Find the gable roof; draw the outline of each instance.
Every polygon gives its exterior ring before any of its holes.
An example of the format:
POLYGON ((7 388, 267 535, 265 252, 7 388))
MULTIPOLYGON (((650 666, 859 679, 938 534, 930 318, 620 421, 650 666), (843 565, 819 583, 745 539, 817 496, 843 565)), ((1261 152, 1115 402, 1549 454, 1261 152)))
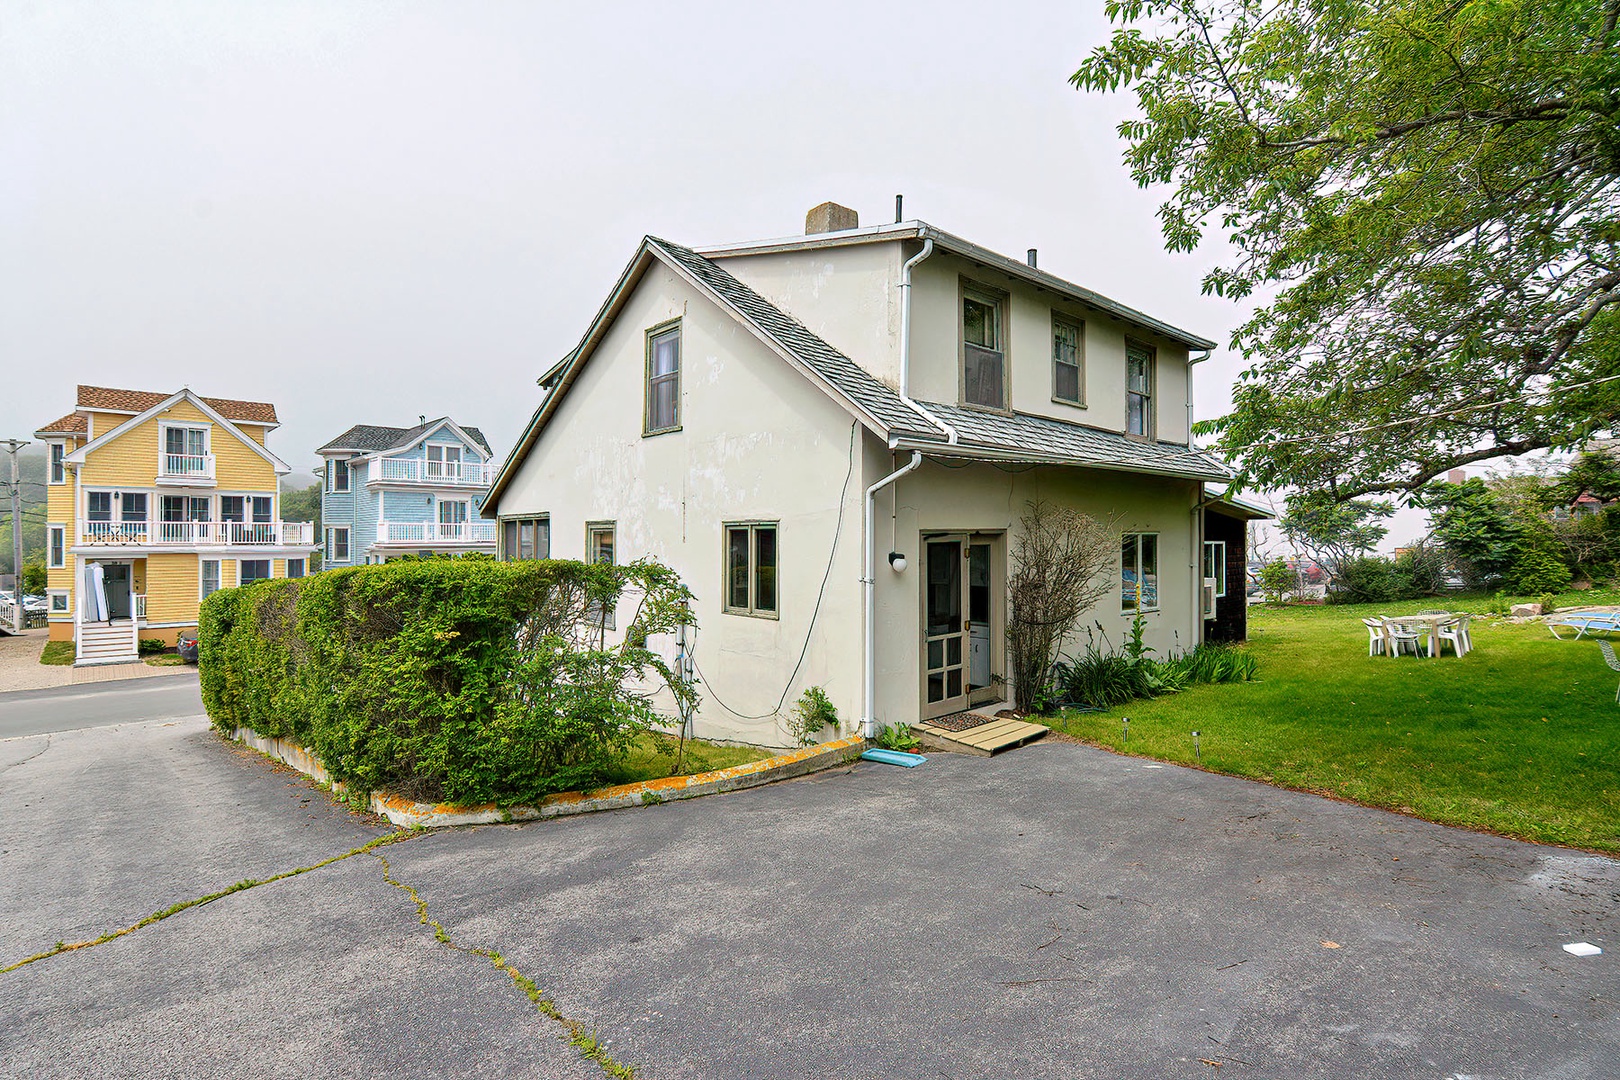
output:
MULTIPOLYGON (((157 392, 79 385, 77 389, 77 408, 114 412, 141 413, 171 396, 157 392)), ((199 398, 225 419, 256 424, 279 425, 275 408, 271 403, 214 398, 199 398)))
POLYGON ((755 336, 851 412, 866 428, 895 445, 924 449, 939 456, 1028 461, 1154 473, 1192 479, 1227 479, 1231 475, 1217 459, 1185 445, 1147 442, 1059 420, 1017 414, 1008 416, 925 401, 916 406, 702 253, 647 235, 577 346, 538 381, 549 391, 501 468, 482 507, 486 516, 497 514, 499 498, 588 359, 653 261, 661 262, 752 331, 755 336), (930 413, 958 430, 958 441, 950 444, 946 432, 930 413))
POLYGON ((213 422, 221 427, 253 452, 270 463, 278 475, 284 475, 292 471, 288 465, 255 440, 248 436, 232 421, 215 409, 208 399, 203 399, 187 388, 154 402, 151 406, 67 455, 64 460, 76 464, 83 464, 89 454, 102 448, 112 441, 157 416, 179 401, 190 401, 213 422))
POLYGON ((708 259, 722 259, 730 256, 842 246, 909 239, 934 241, 936 248, 993 268, 1009 276, 1020 279, 1121 319, 1193 349, 1212 350, 1218 347, 1216 342, 1172 325, 1086 288, 1031 266, 1027 262, 998 253, 919 220, 912 220, 888 225, 699 248, 697 253, 708 259))
POLYGON ((456 425, 445 416, 436 420, 406 428, 357 424, 317 449, 316 453, 348 450, 369 453, 383 452, 411 444, 441 424, 450 423, 484 451, 486 455, 491 454, 490 446, 479 428, 456 425))
POLYGON ((899 394, 722 268, 692 250, 652 236, 646 236, 576 347, 539 380, 549 390, 500 470, 484 504, 485 515, 493 512, 515 469, 520 465, 566 392, 653 261, 660 262, 750 330, 763 343, 829 394, 869 429, 886 437, 894 430, 943 440, 943 431, 920 410, 906 403, 899 394))

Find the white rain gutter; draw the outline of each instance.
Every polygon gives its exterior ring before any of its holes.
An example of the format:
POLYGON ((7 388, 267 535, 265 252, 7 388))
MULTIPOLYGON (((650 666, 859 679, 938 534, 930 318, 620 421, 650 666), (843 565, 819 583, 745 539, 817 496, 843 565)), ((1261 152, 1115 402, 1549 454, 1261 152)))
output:
POLYGON ((902 293, 900 353, 901 368, 898 391, 901 400, 926 417, 946 433, 949 445, 957 445, 959 432, 952 426, 909 397, 909 379, 911 348, 911 276, 913 268, 932 255, 934 247, 934 239, 925 236, 921 251, 903 264, 900 287, 902 293))
POLYGON ((877 734, 875 711, 875 583, 874 522, 876 493, 919 467, 923 456, 921 450, 913 450, 910 461, 866 489, 864 505, 863 534, 863 550, 864 572, 862 579, 865 629, 863 660, 863 715, 861 723, 861 734, 869 739, 877 734))

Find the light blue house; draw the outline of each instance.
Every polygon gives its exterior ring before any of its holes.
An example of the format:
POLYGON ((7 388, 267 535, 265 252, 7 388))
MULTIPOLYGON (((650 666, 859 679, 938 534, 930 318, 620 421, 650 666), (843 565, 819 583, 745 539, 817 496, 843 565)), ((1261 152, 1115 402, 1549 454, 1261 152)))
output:
POLYGON ((395 556, 478 552, 494 554, 496 547, 495 523, 480 520, 479 513, 494 473, 488 442, 477 428, 462 427, 446 417, 405 428, 356 425, 317 450, 323 459, 322 512, 325 567, 380 562, 395 556))

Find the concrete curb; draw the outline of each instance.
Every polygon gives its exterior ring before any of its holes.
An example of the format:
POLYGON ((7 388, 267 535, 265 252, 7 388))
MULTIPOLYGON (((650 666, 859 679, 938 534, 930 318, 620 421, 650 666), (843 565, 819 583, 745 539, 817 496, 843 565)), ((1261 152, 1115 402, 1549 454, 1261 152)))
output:
MULTIPOLYGON (((624 784, 588 792, 556 793, 531 806, 428 804, 375 792, 370 797, 370 809, 398 826, 427 828, 528 821, 654 804, 755 787, 833 767, 858 757, 868 744, 857 735, 750 763, 705 773, 624 784)), ((237 728, 231 737, 328 785, 339 795, 346 793, 345 784, 333 781, 318 757, 292 740, 265 737, 245 728, 237 728)))

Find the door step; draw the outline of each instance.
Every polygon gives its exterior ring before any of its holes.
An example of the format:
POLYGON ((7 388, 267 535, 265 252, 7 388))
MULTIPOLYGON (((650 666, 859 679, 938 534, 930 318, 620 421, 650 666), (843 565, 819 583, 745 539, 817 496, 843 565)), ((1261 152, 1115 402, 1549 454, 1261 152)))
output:
MULTIPOLYGON (((987 756, 1020 746, 1039 738, 1050 730, 1045 726, 1011 718, 988 717, 986 722, 953 730, 957 725, 935 725, 933 721, 925 721, 912 726, 912 731, 924 739, 925 745, 932 745, 940 750, 962 752, 987 756)), ((953 717, 941 717, 940 720, 951 721, 953 717)))

